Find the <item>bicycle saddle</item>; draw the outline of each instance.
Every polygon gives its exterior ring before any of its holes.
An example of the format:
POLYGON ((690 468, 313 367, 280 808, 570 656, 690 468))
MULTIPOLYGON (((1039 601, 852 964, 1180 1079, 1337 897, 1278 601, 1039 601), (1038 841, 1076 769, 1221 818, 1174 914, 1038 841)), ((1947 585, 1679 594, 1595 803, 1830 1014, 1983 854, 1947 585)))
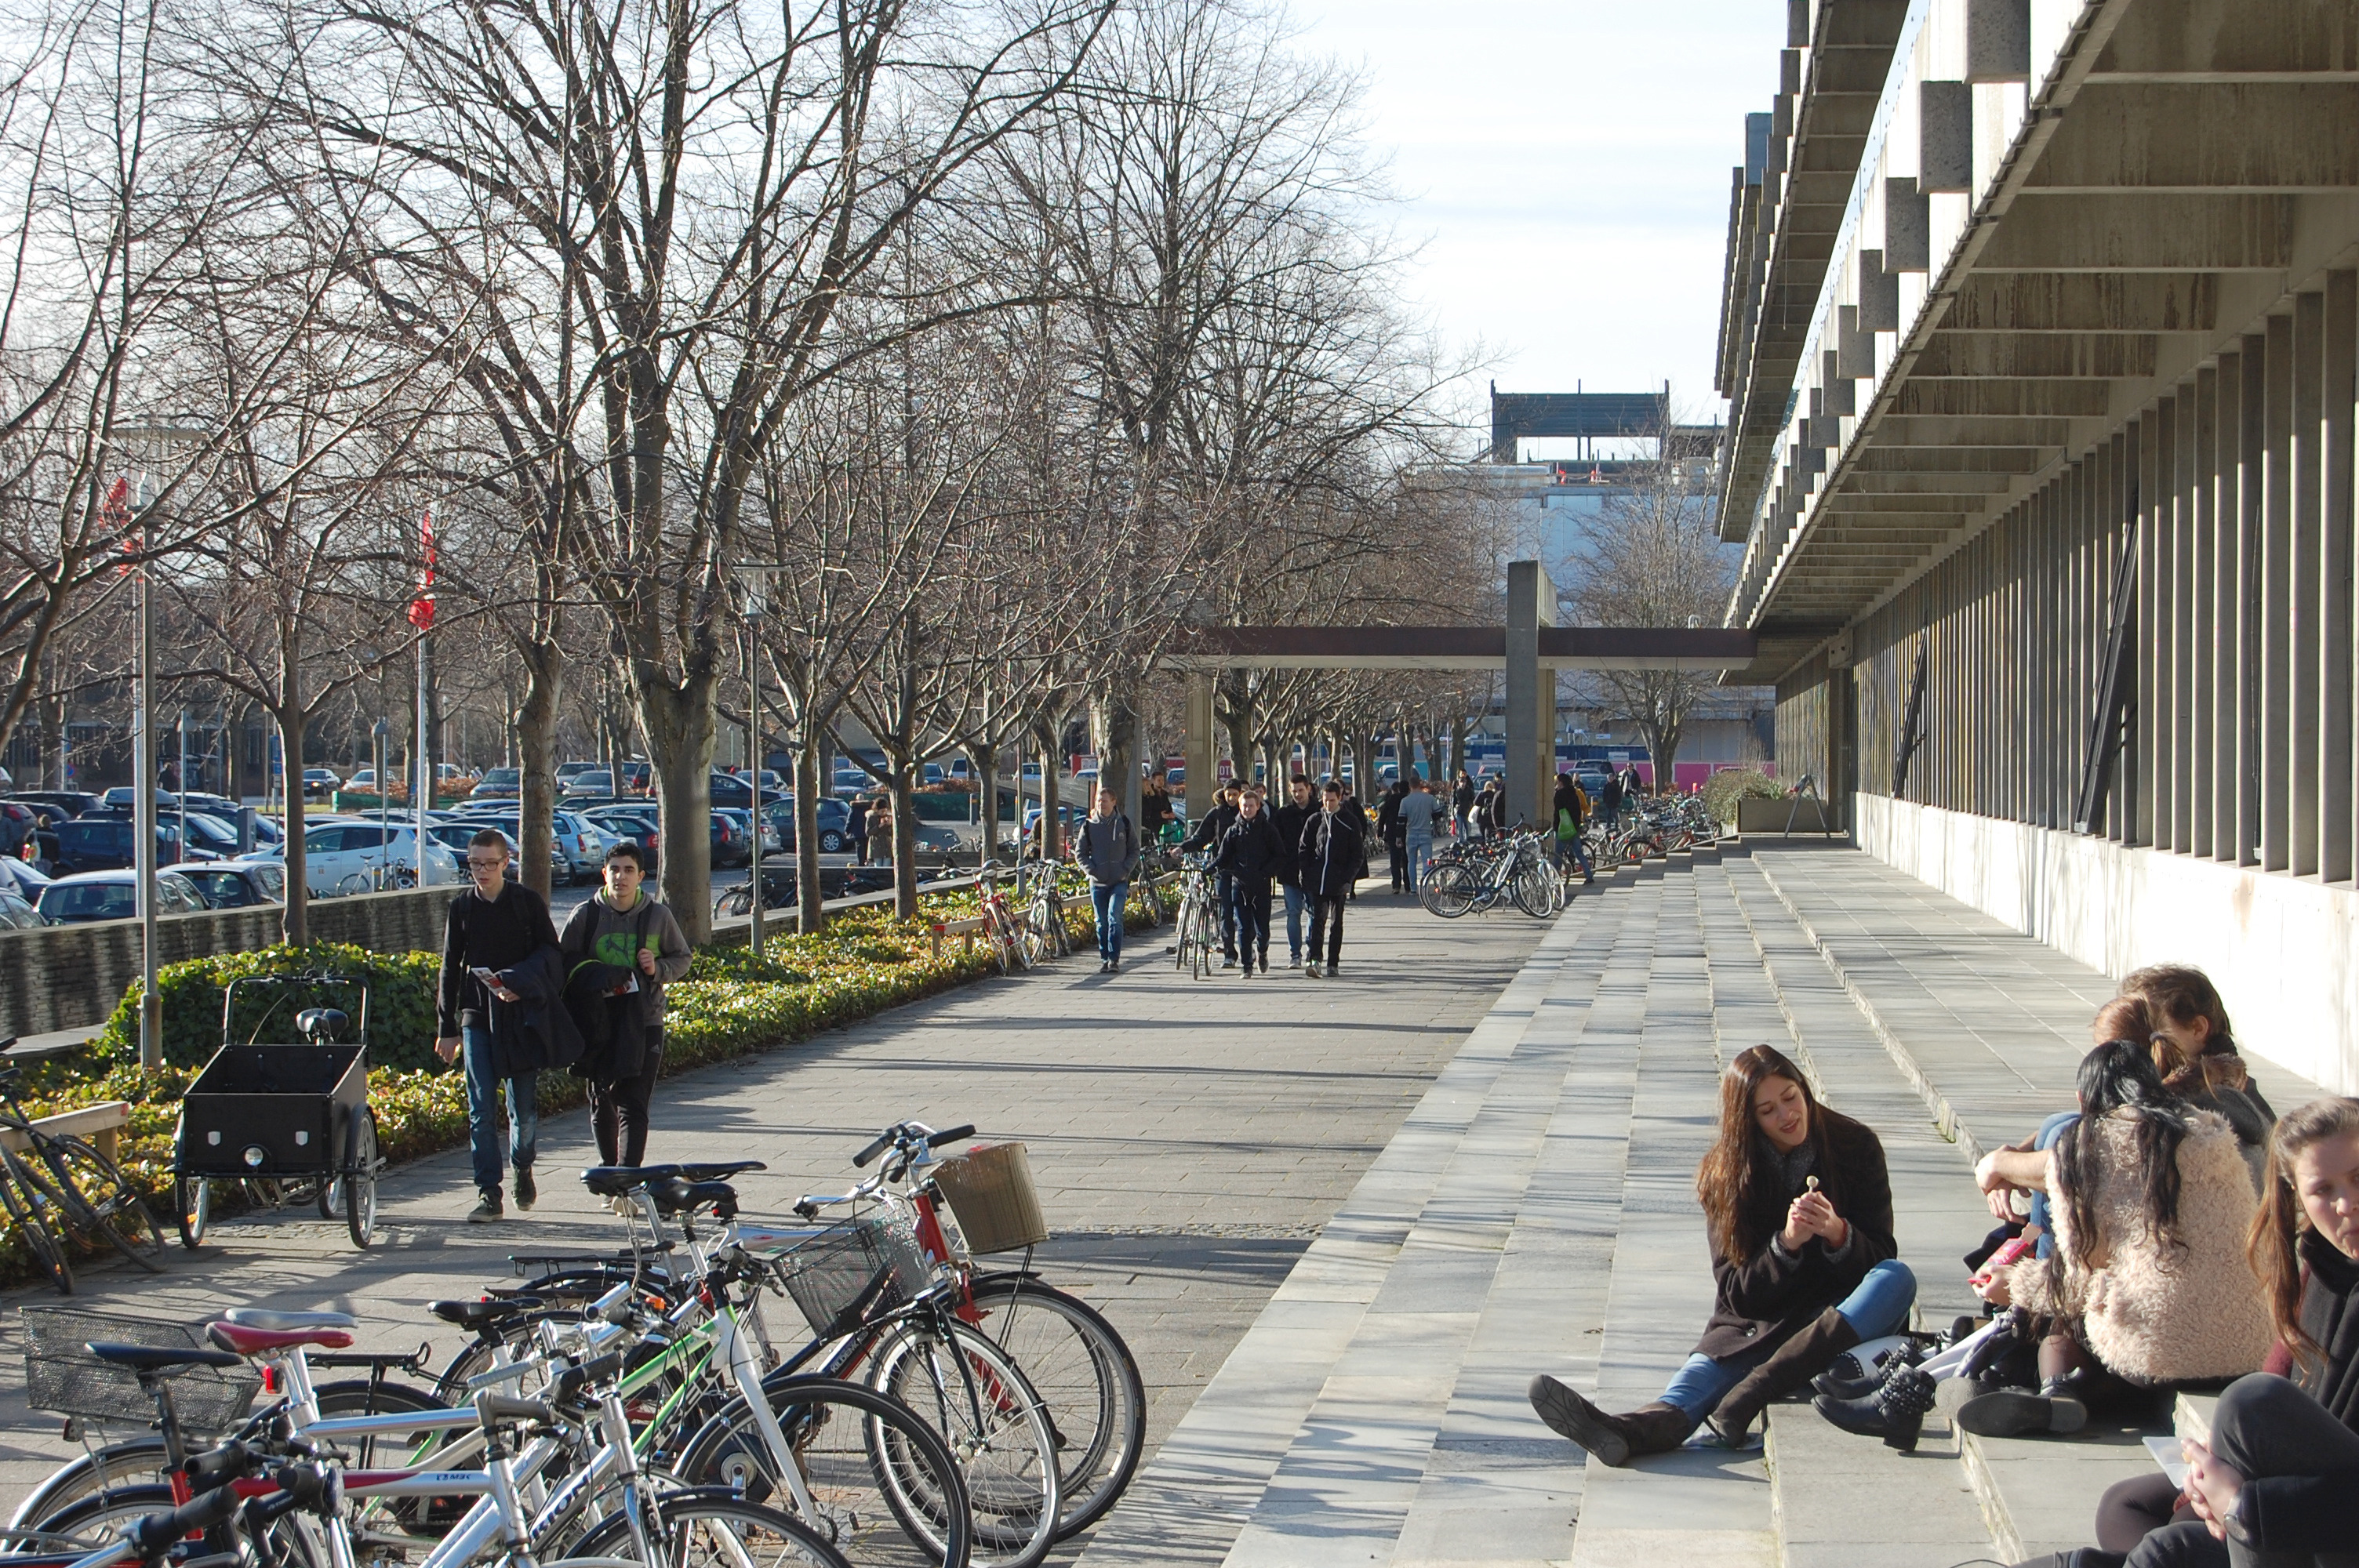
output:
POLYGON ((690 1182, 679 1176, 673 1176, 649 1185, 659 1213, 669 1217, 711 1206, 717 1217, 724 1219, 735 1216, 737 1195, 734 1187, 723 1181, 690 1182))
POLYGON ((538 1297, 517 1296, 490 1300, 440 1300, 428 1303, 428 1312, 442 1321, 471 1331, 519 1318, 542 1309, 544 1304, 538 1297))
POLYGON ((270 1330, 223 1321, 210 1324, 205 1332, 213 1344, 240 1357, 258 1356, 279 1350, 308 1346, 341 1350, 353 1345, 353 1336, 344 1329, 321 1327, 270 1330))
POLYGON ((330 1008, 312 1008, 300 1011, 296 1017, 296 1028, 307 1040, 316 1044, 332 1042, 347 1025, 350 1020, 344 1011, 330 1008))
POLYGON ((742 1173, 766 1170, 766 1162, 756 1160, 739 1160, 723 1162, 682 1162, 674 1168, 678 1173, 691 1182, 699 1183, 723 1181, 742 1173))
POLYGON ((643 1186, 678 1176, 681 1168, 674 1163, 639 1166, 601 1166, 585 1169, 581 1174, 584 1185, 593 1195, 603 1196, 620 1196, 643 1186))
POLYGON ((203 1366, 220 1368, 240 1366, 241 1357, 221 1351, 189 1347, 159 1347, 103 1341, 88 1342, 83 1347, 100 1361, 137 1372, 154 1372, 168 1368, 203 1366))
POLYGON ((239 1326, 270 1332, 287 1332, 306 1329, 355 1329, 359 1326, 357 1318, 346 1314, 326 1311, 286 1311, 242 1307, 230 1309, 223 1314, 220 1320, 239 1326))

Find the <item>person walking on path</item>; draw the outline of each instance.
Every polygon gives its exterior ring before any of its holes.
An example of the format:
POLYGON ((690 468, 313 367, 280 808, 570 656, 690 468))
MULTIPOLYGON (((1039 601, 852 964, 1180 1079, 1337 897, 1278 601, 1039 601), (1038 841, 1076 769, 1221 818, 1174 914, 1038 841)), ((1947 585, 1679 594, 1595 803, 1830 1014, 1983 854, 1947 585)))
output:
POLYGON ((586 1053, 579 1074, 587 1080, 593 1131, 603 1164, 644 1164, 653 1089, 659 1076, 664 1045, 663 988, 688 973, 692 952, 672 912, 644 887, 645 869, 637 845, 625 840, 612 847, 604 859, 603 890, 574 908, 558 941, 572 997, 577 993, 573 979, 586 964, 597 971, 588 1007, 603 1007, 604 1017, 583 1019, 585 1039, 605 1038, 605 1051, 586 1053))
POLYGON ((1452 818, 1455 831, 1472 837, 1474 826, 1473 809, 1478 792, 1468 771, 1461 767, 1452 794, 1452 818))
POLYGON ((1868 1127, 1821 1105, 1800 1071, 1782 1054, 1764 1044, 1740 1052, 1722 1076, 1719 1138, 1698 1169, 1696 1190, 1712 1240, 1716 1304, 1699 1345, 1657 1400, 1627 1414, 1608 1414, 1552 1376, 1535 1376, 1527 1392, 1539 1418, 1602 1464, 1620 1467, 1636 1456, 1673 1450, 1707 1419, 1717 1444, 1743 1448, 1750 1427, 1768 1403, 1800 1388, 1847 1348, 1897 1332, 1906 1322, 1917 1292, 1914 1275, 1897 1257, 1888 1170, 1879 1140, 1868 1127))
POLYGON ((1616 822, 1621 813, 1624 792, 1621 773, 1609 770, 1599 795, 1597 807, 1600 820, 1609 827, 1616 822))
POLYGON ((1443 806, 1427 780, 1419 776, 1399 807, 1407 892, 1414 897, 1432 854, 1435 824, 1443 816, 1443 806))
MULTIPOLYGON (((1234 779, 1223 784, 1216 803, 1182 844, 1183 850, 1215 854, 1222 838, 1239 813, 1242 786, 1234 779)), ((1215 894, 1223 951, 1223 968, 1234 968, 1237 962, 1235 929, 1231 906, 1231 878, 1227 872, 1216 871, 1215 894)))
POLYGON ((1405 781, 1397 780, 1386 795, 1378 814, 1377 826, 1378 835, 1386 849, 1392 892, 1400 893, 1408 891, 1403 827, 1399 811, 1410 789, 1405 781))
POLYGON ((454 899, 448 909, 438 997, 437 1053, 447 1065, 463 1054, 473 1174, 480 1203, 466 1217, 478 1223, 500 1220, 504 1210, 498 1097, 506 1093, 509 1130, 507 1161, 514 1167, 514 1194, 519 1210, 530 1210, 538 1197, 532 1171, 537 1151, 537 1070, 516 1071, 507 1064, 504 1042, 494 1036, 495 1003, 515 1003, 517 993, 484 980, 559 945, 547 902, 530 889, 505 878, 509 857, 506 838, 497 829, 484 828, 471 838, 466 858, 472 886, 454 899))
POLYGON ((1164 829, 1177 819, 1177 813, 1172 802, 1166 771, 1159 767, 1151 773, 1142 793, 1142 831, 1146 840, 1151 842, 1158 840, 1164 829))
POLYGON ((867 816, 867 849, 869 864, 889 868, 895 865, 894 843, 896 809, 891 795, 880 792, 874 799, 867 816))
POLYGON ((1126 889, 1141 853, 1137 832, 1112 788, 1103 786, 1097 791, 1095 807, 1078 827, 1074 859, 1089 875, 1103 974, 1119 971, 1126 889))
POLYGON ((1277 876, 1282 886, 1286 910, 1289 968, 1300 968, 1302 962, 1303 917, 1306 900, 1299 867, 1299 848, 1306 826, 1318 813, 1312 784, 1306 775, 1296 773, 1288 781, 1288 802, 1272 813, 1272 824, 1281 842, 1282 862, 1277 876))
POLYGON ((1340 783, 1331 780, 1322 786, 1322 809, 1307 821, 1298 852, 1304 892, 1314 903, 1306 974, 1310 978, 1332 978, 1340 961, 1344 907, 1363 862, 1360 807, 1351 801, 1340 783))
POLYGON ((1560 870, 1568 860, 1581 868, 1586 883, 1594 881, 1594 871, 1584 841, 1584 828, 1589 808, 1588 797, 1572 773, 1560 773, 1554 799, 1555 829, 1559 847, 1560 870))
POLYGON ((1272 881, 1288 861, 1285 848, 1264 806, 1262 793, 1257 787, 1248 787, 1241 796, 1238 815, 1223 833, 1215 855, 1215 865, 1227 876, 1244 978, 1251 978, 1257 962, 1264 974, 1267 972, 1272 881))

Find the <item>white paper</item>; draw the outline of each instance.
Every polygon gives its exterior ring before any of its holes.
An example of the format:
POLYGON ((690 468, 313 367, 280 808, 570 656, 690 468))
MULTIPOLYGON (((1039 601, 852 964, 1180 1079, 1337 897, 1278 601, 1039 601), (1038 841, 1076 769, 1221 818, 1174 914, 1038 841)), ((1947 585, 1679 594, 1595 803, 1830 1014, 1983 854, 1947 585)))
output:
POLYGON ((2166 1436, 2149 1436, 2144 1439, 2145 1444, 2155 1460, 2174 1486, 2184 1489, 2189 1468, 2185 1461, 2180 1439, 2175 1435, 2166 1436))

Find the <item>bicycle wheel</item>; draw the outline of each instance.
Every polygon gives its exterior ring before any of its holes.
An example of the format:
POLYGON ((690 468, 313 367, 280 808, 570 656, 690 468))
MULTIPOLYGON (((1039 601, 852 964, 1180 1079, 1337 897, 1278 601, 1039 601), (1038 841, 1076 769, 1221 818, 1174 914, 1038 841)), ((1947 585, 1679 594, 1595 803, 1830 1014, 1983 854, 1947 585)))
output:
POLYGON ((44 1479, 16 1510, 7 1526, 13 1530, 47 1530, 48 1521, 86 1498, 106 1489, 160 1481, 167 1467, 167 1453, 160 1435, 126 1440, 76 1457, 44 1479))
POLYGON ((207 1178, 183 1176, 176 1180, 176 1206, 179 1234, 185 1248, 193 1250, 201 1247, 210 1225, 212 1206, 212 1184, 207 1178))
MULTIPOLYGON (((656 1499, 661 1523, 662 1561, 646 1568, 784 1568, 790 1564, 807 1564, 813 1568, 850 1568, 853 1561, 828 1541, 821 1531, 781 1510, 728 1498, 688 1494, 675 1494, 656 1499)), ((627 1517, 616 1513, 582 1538, 566 1558, 546 1564, 546 1568, 607 1568, 641 1562, 627 1517)))
POLYGON ((1551 875, 1542 867, 1526 867, 1517 871, 1512 881, 1511 893, 1516 906, 1528 916, 1543 918, 1557 913, 1555 895, 1549 884, 1551 875))
POLYGON ((1026 968, 1039 966, 1049 955, 1049 938, 1041 925, 1028 919, 1020 925, 1015 935, 1021 962, 1026 968))
POLYGON ((750 916, 753 903, 751 883, 726 889, 715 899, 713 907, 716 919, 750 916))
POLYGON ((75 1279, 61 1239, 51 1226, 59 1219, 52 1198, 30 1178, 30 1173, 13 1152, 0 1151, 0 1207, 5 1207, 15 1230, 61 1294, 72 1294, 75 1279))
POLYGON ((961 1458, 976 1541, 971 1560, 976 1568, 1038 1568, 1056 1541, 1060 1512, 1060 1470, 1054 1434, 1040 1400, 1006 1352, 987 1336, 953 1318, 945 1324, 907 1319, 875 1349, 871 1362, 870 1385, 908 1403, 946 1437, 961 1458))
POLYGON ((1473 870, 1462 863, 1453 863, 1420 884, 1420 900, 1429 911, 1443 918, 1455 919, 1467 914, 1483 892, 1483 880, 1473 870))
POLYGON ((1059 1540, 1066 1539, 1096 1520, 1118 1499, 1133 1477, 1144 1450, 1146 1395, 1135 1357, 1112 1325, 1086 1303, 1038 1280, 1016 1274, 979 1277, 971 1284, 972 1303, 983 1316, 979 1327, 1009 1353, 1046 1407, 1054 1430, 1060 1463, 1059 1540))
POLYGON ((80 1138, 70 1136, 55 1140, 47 1152, 61 1178, 68 1210, 80 1232, 102 1238, 129 1260, 152 1272, 161 1272, 159 1259, 165 1242, 161 1229, 140 1193, 127 1182, 114 1161, 80 1138))
POLYGON ((364 1104, 351 1108, 344 1170, 339 1178, 348 1231, 356 1247, 364 1250, 371 1247, 370 1235, 377 1216, 377 1143, 375 1121, 373 1109, 364 1104))
MULTIPOLYGON (((814 1508, 805 1522, 859 1568, 964 1568, 973 1544, 972 1519, 961 1470, 942 1437, 905 1404, 865 1386, 821 1377, 773 1375, 764 1385, 814 1508)), ((800 1511, 742 1395, 730 1400, 688 1444, 674 1472, 690 1486, 723 1486, 750 1502, 800 1511)))

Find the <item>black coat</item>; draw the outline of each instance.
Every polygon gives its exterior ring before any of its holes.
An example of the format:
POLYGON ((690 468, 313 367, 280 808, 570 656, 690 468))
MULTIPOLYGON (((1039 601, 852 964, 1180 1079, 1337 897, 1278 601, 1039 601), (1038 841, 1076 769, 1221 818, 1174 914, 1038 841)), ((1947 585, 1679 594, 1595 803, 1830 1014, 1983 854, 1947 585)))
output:
POLYGON ((1218 868, 1252 883, 1265 894, 1269 880, 1278 875, 1289 861, 1283 843, 1267 813, 1248 819, 1240 814, 1222 835, 1214 863, 1218 868))
POLYGON ((447 912, 443 957, 438 990, 438 1034, 446 1038, 458 1035, 464 1026, 483 1027, 491 1020, 492 1000, 470 971, 476 967, 497 972, 521 962, 539 947, 557 948, 558 938, 546 901, 521 883, 509 883, 498 898, 486 902, 471 887, 455 896, 447 912))
POLYGON ((569 1067, 582 1057, 585 1044, 565 1004, 566 980, 563 961, 555 944, 537 949, 522 962, 498 972, 497 979, 519 999, 512 1003, 493 998, 491 1025, 495 1077, 511 1077, 532 1072, 569 1067))
POLYGON ((1215 849, 1231 823, 1234 821, 1239 814, 1236 806, 1223 802, 1214 805, 1196 825, 1184 840, 1181 847, 1186 850, 1193 851, 1215 849))
POLYGON ((1357 806, 1347 799, 1335 813, 1314 812, 1307 819, 1298 844, 1299 883, 1306 893, 1316 898, 1343 899, 1352 892, 1364 860, 1359 824, 1364 818, 1357 806))
POLYGON ((2359 1432, 2359 1265, 2311 1230, 2301 1235, 2299 1252, 2308 1269, 2299 1310, 2303 1330, 2321 1347, 2323 1357, 2316 1366, 2298 1362, 2295 1380, 2343 1424, 2359 1432))
MULTIPOLYGON (((1880 1141, 1870 1128, 1821 1107, 1822 1142, 1817 1173, 1822 1193, 1852 1229, 1841 1256, 1831 1256, 1826 1242, 1814 1236, 1795 1255, 1767 1240, 1739 1266, 1714 1250, 1715 1308, 1695 1352, 1718 1359, 1763 1344, 1780 1345, 1849 1294, 1875 1264, 1897 1257, 1889 1177, 1880 1141)), ((1783 1227, 1787 1208, 1807 1184, 1788 1192, 1758 1190, 1745 1232, 1773 1236, 1783 1227)))
POLYGON ((1282 865, 1276 874, 1278 881, 1288 885, 1299 885, 1299 855, 1304 828, 1310 819, 1319 814, 1318 806, 1300 806, 1288 802, 1268 814, 1273 827, 1280 840, 1282 865))

